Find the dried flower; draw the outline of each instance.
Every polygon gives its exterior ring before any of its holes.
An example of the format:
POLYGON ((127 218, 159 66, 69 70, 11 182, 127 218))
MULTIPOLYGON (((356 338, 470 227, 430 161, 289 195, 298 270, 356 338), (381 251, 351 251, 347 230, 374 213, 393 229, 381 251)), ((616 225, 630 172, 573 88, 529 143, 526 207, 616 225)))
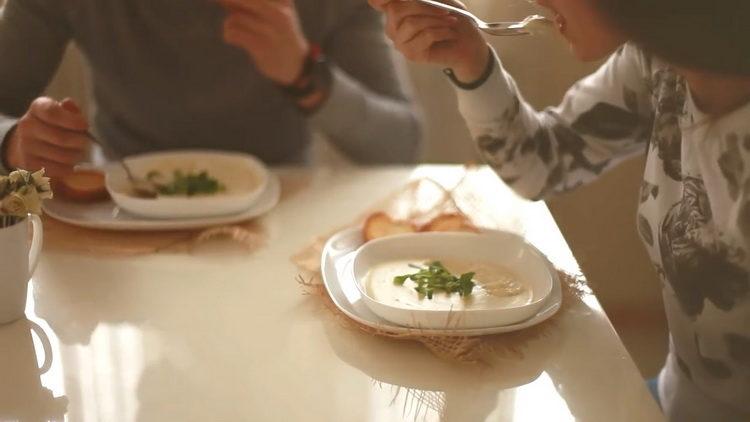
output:
POLYGON ((2 208, 3 214, 21 217, 26 216, 28 212, 26 203, 23 196, 16 192, 12 192, 3 199, 2 204, 2 208))
POLYGON ((28 183, 29 174, 27 170, 17 170, 10 173, 8 177, 10 183, 13 188, 18 188, 28 183))
POLYGON ((48 199, 52 198, 52 191, 50 183, 50 178, 44 176, 44 169, 41 169, 31 174, 31 178, 34 184, 39 195, 40 199, 48 199))
POLYGON ((27 187, 21 195, 26 206, 26 213, 41 214, 41 199, 39 195, 35 189, 29 188, 27 187))
POLYGON ((17 170, 12 172, 7 176, 0 176, 0 216, 9 216, 24 217, 29 213, 40 214, 42 201, 51 198, 52 194, 49 178, 44 176, 44 169, 31 173, 25 170, 17 170))

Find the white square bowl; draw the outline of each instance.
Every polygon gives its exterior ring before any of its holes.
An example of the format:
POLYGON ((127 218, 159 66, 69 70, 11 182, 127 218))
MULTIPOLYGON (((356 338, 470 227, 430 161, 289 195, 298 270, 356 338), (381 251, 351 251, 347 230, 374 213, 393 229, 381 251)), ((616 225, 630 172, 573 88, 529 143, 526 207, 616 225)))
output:
POLYGON ((148 173, 155 170, 169 178, 176 169, 187 173, 205 171, 225 186, 225 191, 211 195, 181 196, 159 196, 155 198, 140 198, 131 194, 130 183, 122 166, 116 165, 108 166, 106 174, 106 187, 114 202, 124 210, 140 216, 159 219, 196 218, 235 214, 249 209, 266 188, 269 178, 268 170, 260 160, 248 154, 202 150, 182 150, 178 151, 151 153, 129 157, 125 160, 135 177, 145 179, 148 173))
POLYGON ((353 277, 365 303, 374 313, 386 320, 407 327, 426 329, 466 329, 495 327, 514 324, 532 317, 536 314, 552 291, 555 270, 543 254, 516 234, 498 231, 487 231, 480 233, 423 233, 399 235, 374 240, 364 244, 356 253, 352 267, 353 277), (382 263, 426 256, 435 260, 457 260, 479 262, 489 262, 506 267, 522 279, 531 291, 531 301, 522 305, 484 309, 446 310, 429 310, 389 305, 374 299, 368 293, 365 283, 367 273, 374 267, 382 263))

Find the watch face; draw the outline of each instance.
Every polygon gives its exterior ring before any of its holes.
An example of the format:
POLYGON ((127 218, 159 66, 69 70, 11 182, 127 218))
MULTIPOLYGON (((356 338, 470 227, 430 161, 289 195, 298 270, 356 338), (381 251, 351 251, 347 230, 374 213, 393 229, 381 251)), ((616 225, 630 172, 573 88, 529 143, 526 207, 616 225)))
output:
POLYGON ((305 113, 310 113, 316 109, 325 102, 329 94, 332 78, 332 71, 328 62, 325 56, 320 49, 312 44, 301 73, 297 80, 294 84, 279 87, 285 94, 296 102, 301 110, 305 113), (317 96, 322 98, 319 103, 309 109, 298 104, 301 100, 305 100, 314 94, 318 94, 317 96))

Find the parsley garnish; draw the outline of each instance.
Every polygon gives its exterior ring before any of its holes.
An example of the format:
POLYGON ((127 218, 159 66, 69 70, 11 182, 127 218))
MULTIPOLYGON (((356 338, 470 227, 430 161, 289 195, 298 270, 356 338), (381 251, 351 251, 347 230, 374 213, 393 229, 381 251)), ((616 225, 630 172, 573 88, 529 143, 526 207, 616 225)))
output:
POLYGON ((475 274, 474 272, 465 273, 457 277, 450 273, 443 265, 440 261, 425 263, 426 267, 410 264, 411 267, 420 270, 415 273, 394 277, 393 283, 401 286, 408 280, 414 281, 417 285, 414 289, 421 295, 426 297, 431 300, 435 292, 458 293, 461 297, 465 297, 471 294, 475 284, 472 280, 475 274))
POLYGON ((208 175, 207 171, 202 171, 198 173, 190 172, 186 174, 179 170, 173 171, 173 180, 169 183, 158 183, 157 179, 161 178, 161 173, 157 171, 152 171, 147 174, 146 178, 154 184, 159 194, 163 195, 172 196, 180 195, 185 196, 203 195, 214 194, 225 190, 225 186, 216 179, 208 175))

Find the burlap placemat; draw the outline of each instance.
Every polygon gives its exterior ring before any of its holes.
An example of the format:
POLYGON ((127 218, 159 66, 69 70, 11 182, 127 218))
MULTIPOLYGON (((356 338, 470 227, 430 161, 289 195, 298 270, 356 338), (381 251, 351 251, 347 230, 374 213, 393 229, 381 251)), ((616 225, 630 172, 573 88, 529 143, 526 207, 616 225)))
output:
POLYGON ((525 348, 530 342, 548 335, 555 329, 559 321, 582 295, 590 293, 582 276, 569 274, 563 271, 558 271, 562 287, 563 297, 561 308, 555 316, 538 325, 516 332, 484 336, 432 336, 421 334, 418 329, 406 334, 371 327, 350 319, 334 304, 323 285, 320 270, 320 260, 323 247, 327 239, 339 230, 349 227, 360 227, 367 216, 374 212, 383 211, 395 218, 414 222, 419 224, 429 220, 442 213, 461 213, 472 222, 483 221, 482 227, 495 229, 485 223, 492 220, 482 214, 482 199, 472 187, 472 177, 480 170, 469 168, 455 185, 447 187, 432 179, 424 178, 413 181, 378 203, 352 223, 341 227, 333 232, 316 238, 302 250, 292 257, 292 261, 300 270, 298 281, 306 294, 319 299, 342 326, 358 330, 366 334, 394 339, 419 342, 441 359, 462 362, 489 362, 493 356, 523 358, 525 348))
POLYGON ((240 224, 219 226, 196 230, 162 231, 120 231, 89 229, 65 223, 45 215, 44 220, 44 249, 51 251, 113 256, 129 256, 149 254, 160 252, 190 253, 199 245, 218 238, 227 239, 240 244, 250 252, 266 244, 266 229, 257 220, 240 224))

